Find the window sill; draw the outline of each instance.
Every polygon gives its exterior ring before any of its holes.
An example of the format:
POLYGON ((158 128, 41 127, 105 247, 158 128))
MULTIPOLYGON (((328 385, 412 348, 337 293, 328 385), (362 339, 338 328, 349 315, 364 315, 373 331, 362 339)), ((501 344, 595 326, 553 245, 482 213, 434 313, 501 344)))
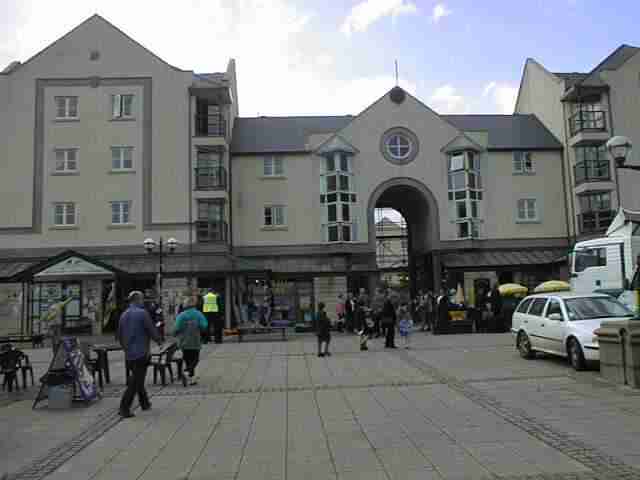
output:
POLYGON ((80 174, 81 173, 77 170, 75 171, 57 171, 51 172, 51 176, 76 176, 80 174))
POLYGON ((513 174, 513 176, 535 176, 536 174, 536 172, 520 172, 514 171, 513 174))
POLYGON ((118 175, 123 174, 135 174, 137 170, 133 169, 113 169, 108 172, 110 174, 114 174, 118 175))
POLYGON ((537 219, 530 220, 516 219, 515 223, 518 224, 541 224, 542 222, 541 220, 537 219))
POLYGON ((110 121, 113 122, 129 122, 136 121, 136 118, 134 117, 118 117, 114 118, 111 118, 110 121))
POLYGON ((49 226, 49 230, 77 230, 80 228, 76 225, 54 225, 50 227, 49 226))
POLYGON ((286 180, 287 178, 287 176, 283 175, 264 175, 260 177, 260 179, 265 180, 286 180))
POLYGON ((279 226, 262 226, 261 229, 263 231, 286 231, 288 230, 288 226, 286 225, 283 225, 279 226))
POLYGON ((129 224, 113 224, 107 225, 107 229, 110 230, 134 229, 136 228, 136 224, 127 223, 129 224))
POLYGON ((56 123, 63 123, 80 122, 80 121, 79 117, 71 117, 67 118, 55 118, 54 121, 56 123))

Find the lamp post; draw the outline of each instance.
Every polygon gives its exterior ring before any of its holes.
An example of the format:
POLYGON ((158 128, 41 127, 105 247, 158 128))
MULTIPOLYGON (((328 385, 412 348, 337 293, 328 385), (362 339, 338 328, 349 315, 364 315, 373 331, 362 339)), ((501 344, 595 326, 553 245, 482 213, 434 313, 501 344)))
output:
MULTIPOLYGON (((164 244, 163 237, 160 237, 159 244, 151 238, 145 239, 143 243, 144 247, 149 254, 153 254, 156 246, 159 246, 158 252, 159 262, 159 271, 157 280, 158 298, 158 307, 161 313, 162 311, 162 288, 163 272, 164 244)), ((166 245, 168 248, 168 253, 173 254, 179 242, 174 238, 170 238, 166 241, 166 245)))
POLYGON ((607 140, 606 147, 610 155, 614 161, 616 172, 616 182, 618 201, 619 208, 622 208, 622 201, 621 196, 618 169, 624 169, 640 171, 640 166, 630 165, 626 165, 626 161, 632 149, 632 143, 626 136, 615 136, 607 140))

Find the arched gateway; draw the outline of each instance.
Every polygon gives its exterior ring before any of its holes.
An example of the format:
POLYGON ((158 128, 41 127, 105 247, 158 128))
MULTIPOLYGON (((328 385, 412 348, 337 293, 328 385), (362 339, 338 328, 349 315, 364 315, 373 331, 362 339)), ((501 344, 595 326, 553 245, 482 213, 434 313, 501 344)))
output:
POLYGON ((374 214, 375 208, 391 208, 400 212, 407 222, 407 230, 410 290, 413 294, 419 289, 429 288, 433 289, 440 285, 440 266, 437 253, 440 248, 440 224, 438 203, 432 191, 423 183, 413 178, 405 177, 396 177, 385 181, 377 186, 370 196, 367 207, 368 231, 369 244, 372 250, 376 250, 376 228, 374 214))

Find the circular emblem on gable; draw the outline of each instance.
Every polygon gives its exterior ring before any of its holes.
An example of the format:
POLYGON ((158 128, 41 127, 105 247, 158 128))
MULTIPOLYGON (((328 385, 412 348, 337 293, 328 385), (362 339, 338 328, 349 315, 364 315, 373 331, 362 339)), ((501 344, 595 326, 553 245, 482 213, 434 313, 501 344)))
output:
POLYGON ((399 165, 404 165, 409 163, 415 159, 419 151, 419 142, 417 137, 414 133, 407 129, 402 127, 395 127, 385 132, 382 137, 380 147, 381 152, 387 161, 399 165))
POLYGON ((394 103, 398 104, 402 103, 405 99, 406 98, 406 94, 404 90, 398 86, 395 86, 389 93, 390 98, 394 103))

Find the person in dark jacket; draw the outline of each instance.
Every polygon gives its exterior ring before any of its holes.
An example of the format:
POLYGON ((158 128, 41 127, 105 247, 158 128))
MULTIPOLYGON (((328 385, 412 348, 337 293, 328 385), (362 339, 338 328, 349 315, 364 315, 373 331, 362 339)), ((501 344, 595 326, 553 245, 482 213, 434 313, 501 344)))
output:
POLYGON ((491 331, 497 332, 502 330, 502 309, 503 305, 502 298, 501 294, 499 290, 499 284, 500 283, 496 282, 493 287, 489 294, 488 301, 490 306, 492 319, 492 326, 491 331))
POLYGON ((318 304, 317 321, 318 352, 318 357, 331 356, 329 350, 331 323, 325 311, 325 304, 321 302, 318 304), (322 348, 324 343, 324 349, 322 348))
POLYGON ((144 306, 144 297, 141 291, 132 291, 129 295, 128 299, 130 303, 129 307, 122 315, 119 322, 117 337, 125 353, 125 359, 132 372, 127 381, 127 387, 121 399, 119 413, 124 418, 129 418, 134 416, 130 409, 136 393, 142 410, 149 410, 151 406, 145 387, 145 382, 150 353, 150 338, 161 346, 162 342, 161 336, 144 306))
POLYGON ((397 348, 395 344, 395 338, 396 314, 396 309, 391 300, 389 293, 388 291, 385 296, 382 313, 382 324, 386 331, 385 340, 385 348, 397 348))

